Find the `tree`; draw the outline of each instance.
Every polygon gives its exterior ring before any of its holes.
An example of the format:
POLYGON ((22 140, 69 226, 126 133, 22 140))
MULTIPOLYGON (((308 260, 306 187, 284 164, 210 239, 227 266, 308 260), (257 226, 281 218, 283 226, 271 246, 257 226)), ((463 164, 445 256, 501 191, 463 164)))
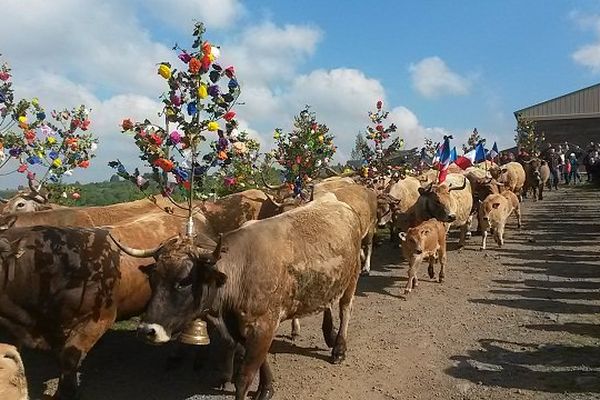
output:
POLYGON ((120 177, 116 174, 113 174, 110 178, 109 182, 118 182, 120 181, 120 177))
POLYGON ((355 140, 355 145, 351 153, 351 160, 368 160, 374 156, 374 151, 370 148, 368 143, 362 133, 358 133, 355 140))
POLYGON ((530 155, 538 154, 541 152, 542 146, 545 141, 545 136, 543 132, 537 132, 535 122, 522 117, 519 115, 516 131, 515 140, 517 147, 521 150, 525 150, 530 155))
POLYGON ((476 148, 477 144, 483 141, 484 143, 485 139, 481 138, 477 129, 478 128, 474 128, 473 132, 472 132, 467 141, 467 144, 462 144, 463 153, 466 153, 476 148))

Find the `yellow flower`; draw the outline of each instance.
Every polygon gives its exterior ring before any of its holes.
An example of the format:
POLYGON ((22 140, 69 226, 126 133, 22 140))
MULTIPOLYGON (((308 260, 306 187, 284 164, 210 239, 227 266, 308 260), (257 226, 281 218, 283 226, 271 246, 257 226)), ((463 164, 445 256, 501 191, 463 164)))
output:
POLYGON ((55 138, 51 136, 47 138, 47 143, 51 145, 56 143, 56 138, 55 138))
POLYGON ((31 104, 34 106, 38 106, 39 105, 39 101, 37 97, 35 97, 31 100, 31 104))
POLYGON ((201 99, 203 99, 207 97, 208 95, 208 93, 206 85, 202 84, 198 87, 198 97, 201 99))
POLYGON ((325 142, 324 141, 324 137, 325 136, 322 135, 318 136, 318 141, 321 143, 325 142))
POLYGON ((216 59, 214 55, 215 54, 210 53, 212 54, 209 54, 209 58, 211 62, 212 62, 216 59))
POLYGON ((62 160, 60 158, 56 158, 53 162, 53 166, 58 167, 62 166, 62 160))
POLYGON ((23 124, 27 124, 28 120, 27 122, 27 117, 23 115, 21 116, 19 116, 18 119, 19 123, 23 124))
POLYGON ((161 64, 159 67, 158 72, 158 74, 162 76, 163 78, 168 79, 171 77, 171 70, 169 66, 165 64, 161 64))
POLYGON ((218 122, 214 121, 212 121, 208 123, 208 125, 207 129, 210 131, 217 131, 219 128, 219 126, 218 122))

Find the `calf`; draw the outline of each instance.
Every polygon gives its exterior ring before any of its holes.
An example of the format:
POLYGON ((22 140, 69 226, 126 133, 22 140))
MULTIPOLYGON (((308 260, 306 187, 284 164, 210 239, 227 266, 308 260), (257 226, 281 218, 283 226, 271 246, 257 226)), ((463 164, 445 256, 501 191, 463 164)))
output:
POLYGON ((499 247, 504 244, 503 235, 506 222, 509 216, 514 212, 516 216, 519 229, 521 225, 520 205, 519 200, 513 192, 509 191, 505 191, 500 194, 493 194, 489 196, 481 203, 479 211, 483 225, 482 236, 482 243, 481 248, 485 250, 488 231, 492 230, 493 236, 499 247))
POLYGON ((442 222, 432 218, 421 223, 417 226, 409 229, 407 233, 402 232, 399 234, 402 244, 402 251, 405 258, 409 261, 408 280, 405 289, 405 294, 411 293, 409 292, 418 285, 417 270, 423 259, 427 259, 429 263, 428 273, 430 278, 434 279, 435 274, 434 269, 434 263, 437 258, 440 263, 440 270, 438 278, 439 283, 443 281, 445 268, 447 262, 446 251, 446 228, 442 222))
POLYGON ((5 400, 28 400, 28 391, 26 378, 22 361, 17 349, 13 346, 0 343, 0 399, 5 400))

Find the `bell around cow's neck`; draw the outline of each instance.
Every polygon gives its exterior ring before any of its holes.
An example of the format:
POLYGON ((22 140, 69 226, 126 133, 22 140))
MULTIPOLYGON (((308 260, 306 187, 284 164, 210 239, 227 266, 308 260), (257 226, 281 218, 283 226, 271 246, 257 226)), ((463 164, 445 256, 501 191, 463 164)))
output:
POLYGON ((179 339, 179 341, 186 344, 195 345, 208 345, 210 341, 207 330, 207 325, 205 321, 201 319, 196 319, 191 321, 184 330, 179 339))

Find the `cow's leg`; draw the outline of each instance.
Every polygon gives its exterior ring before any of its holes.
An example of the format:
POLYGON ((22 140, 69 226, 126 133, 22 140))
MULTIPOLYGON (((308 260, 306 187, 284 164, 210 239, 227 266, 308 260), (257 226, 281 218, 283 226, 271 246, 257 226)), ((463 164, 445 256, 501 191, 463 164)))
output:
MULTIPOLYGON (((227 382, 232 382, 233 380, 234 365, 236 346, 236 342, 231 335, 227 328, 222 316, 215 316, 208 314, 204 318, 214 326, 224 342, 225 352, 224 350, 222 370, 217 379, 216 385, 219 387, 224 387, 227 382)), ((199 360, 194 360, 195 367, 198 368, 199 364, 199 360)))
POLYGON ((496 233, 497 237, 497 239, 496 240, 499 247, 502 247, 504 243, 503 236, 504 232, 505 224, 501 222, 498 226, 496 233))
POLYGON ((116 308, 107 310, 101 311, 100 318, 96 321, 88 320, 77 325, 72 328, 71 333, 59 353, 59 362, 61 373, 56 393, 54 399, 74 399, 78 398, 79 386, 78 371, 84 359, 89 351, 114 322, 116 318, 116 308))
POLYGON ((251 324, 247 324, 244 330, 247 332, 244 344, 245 354, 240 367, 236 381, 236 400, 245 400, 250 386, 253 381, 258 369, 261 368, 259 387, 256 400, 267 400, 273 396, 272 377, 268 363, 266 358, 273 339, 277 323, 268 317, 263 317, 251 324))
POLYGON ((332 356, 331 360, 334 365, 342 362, 345 359, 347 330, 351 315, 353 299, 357 284, 358 277, 353 277, 350 284, 340 299, 339 304, 340 325, 339 330, 334 347, 332 351, 332 356))
POLYGON ((363 248, 366 248, 366 253, 362 271, 364 275, 369 275, 371 266, 371 261, 373 245, 373 241, 375 230, 373 227, 369 232, 363 240, 363 248))
POLYGON ((482 234, 482 240, 481 249, 484 250, 486 249, 486 242, 488 234, 488 229, 486 228, 487 229, 483 229, 482 234))
POLYGON ((543 195, 544 185, 542 184, 540 184, 539 189, 539 194, 538 198, 539 200, 543 200, 543 195))
POLYGON ((291 335, 292 342, 293 341, 298 337, 300 336, 300 324, 299 319, 295 318, 291 321, 292 328, 291 335))
POLYGON ((447 263, 446 246, 445 237, 443 243, 441 243, 440 248, 438 251, 438 257, 440 264, 440 271, 439 273, 438 280, 440 283, 444 281, 445 275, 445 268, 447 263))
POLYGON ((466 223, 460 227, 460 235, 459 244, 458 242, 459 247, 463 247, 465 244, 467 233, 468 229, 469 231, 470 221, 470 217, 467 222, 468 223, 466 223))
POLYGON ((334 348, 337 336, 337 332, 333 325, 333 319, 331 305, 325 309, 323 313, 322 330, 324 337, 326 343, 329 348, 334 348))
POLYGON ((414 284, 417 278, 416 275, 416 271, 419 265, 417 261, 413 259, 410 263, 409 265, 408 274, 408 278, 407 283, 405 287, 405 294, 406 294, 410 293, 415 285, 414 284))
POLYGON ((394 243, 396 242, 398 238, 395 229, 395 224, 393 218, 392 220, 389 224, 390 236, 390 242, 394 243))
POLYGON ((517 226, 520 230, 522 226, 522 223, 520 207, 518 204, 517 206, 514 210, 515 216, 517 220, 517 226))

